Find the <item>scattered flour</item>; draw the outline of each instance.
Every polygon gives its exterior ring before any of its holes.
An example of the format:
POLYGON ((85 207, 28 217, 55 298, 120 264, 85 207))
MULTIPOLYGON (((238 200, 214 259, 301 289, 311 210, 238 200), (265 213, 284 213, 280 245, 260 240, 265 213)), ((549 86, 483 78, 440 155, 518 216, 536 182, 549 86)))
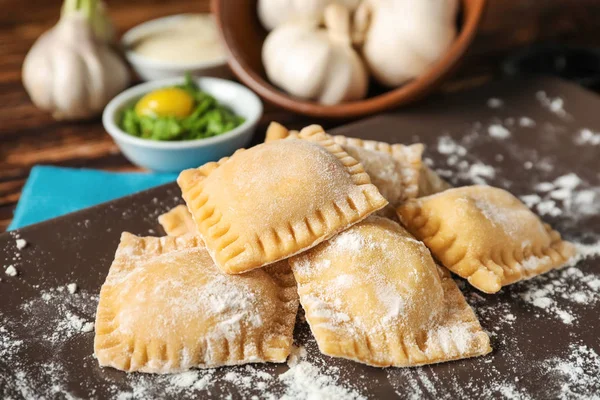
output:
POLYGON ((28 244, 27 241, 21 238, 20 238, 16 240, 16 245, 17 249, 21 250, 25 248, 27 245, 28 244))
POLYGON ((464 143, 458 143, 448 135, 438 137, 437 151, 441 154, 447 156, 447 160, 446 164, 453 169, 448 169, 436 168, 436 172, 441 176, 450 180, 454 184, 467 181, 472 184, 486 184, 496 176, 495 168, 480 161, 471 159, 467 152, 465 145, 476 136, 469 137, 464 143))
POLYGON ((527 290, 518 295, 521 299, 548 314, 553 315, 566 324, 572 324, 577 318, 572 308, 577 305, 593 306, 600 302, 600 286, 597 275, 585 273, 573 266, 583 259, 600 257, 600 241, 593 244, 576 244, 579 255, 570 260, 566 268, 548 273, 528 282, 527 290))
POLYGON ((94 327, 94 323, 87 320, 69 311, 65 312, 65 319, 59 321, 55 328, 55 331, 51 337, 53 342, 58 342, 61 340, 61 336, 68 338, 73 336, 79 332, 84 332, 84 333, 93 331, 94 327))
POLYGON ((487 101, 487 106, 494 109, 501 108, 504 104, 504 103, 501 99, 497 98, 489 98, 487 101))
POLYGON ((600 133, 593 132, 589 129, 581 129, 578 133, 574 140, 577 145, 594 145, 592 146, 600 145, 600 133))
POLYGON ((24 318, 14 318, 0 313, 0 398, 74 398, 64 386, 69 379, 64 362, 60 361, 41 363, 27 361, 21 354, 35 352, 49 352, 53 354, 69 354, 71 347, 71 341, 93 330, 94 325, 91 321, 94 317, 98 297, 82 291, 70 295, 66 286, 60 286, 55 288, 40 290, 36 296, 24 299, 18 310, 24 318), (3 368, 10 368, 9 380, 3 381, 3 368))
POLYGON ((556 186, 552 183, 548 182, 542 182, 540 183, 539 183, 534 186, 535 190, 542 192, 547 192, 554 189, 555 187, 556 186))
POLYGON ((546 288, 529 290, 523 294, 523 299, 534 306, 547 311, 553 313, 562 320, 563 323, 570 324, 575 320, 575 316, 555 305, 555 301, 548 296, 554 294, 554 288, 550 283, 546 288))
POLYGON ((440 154, 448 155, 453 154, 460 156, 466 156, 467 152, 466 148, 461 145, 457 144, 451 137, 447 136, 441 136, 438 141, 438 145, 437 149, 440 154))
POLYGON ((533 186, 538 193, 520 196, 520 199, 531 208, 536 210, 539 215, 547 215, 555 217, 563 215, 568 217, 573 221, 600 213, 600 186, 591 186, 577 175, 573 173, 569 173, 557 178, 552 182, 541 182, 533 186))
MULTIPOLYGON (((418 400, 426 398, 432 398, 444 400, 452 400, 460 398, 486 399, 491 398, 496 398, 520 400, 531 400, 532 398, 518 385, 519 379, 515 379, 509 376, 504 376, 489 362, 484 358, 471 360, 477 372, 479 382, 475 385, 472 379, 467 379, 456 376, 439 376, 433 368, 392 368, 386 369, 388 380, 396 392, 399 399, 418 400)), ((488 355, 488 360, 494 355, 488 355)))
POLYGON ((217 378, 214 370, 210 369, 203 370, 194 370, 172 375, 129 375, 126 380, 126 388, 116 385, 116 383, 112 389, 114 399, 121 400, 173 397, 198 398, 203 398, 210 393, 210 389, 222 382, 216 382, 217 378))
POLYGON ((468 175, 470 176, 474 183, 486 184, 485 177, 490 179, 495 177, 495 169, 491 166, 480 163, 475 163, 470 166, 468 171, 468 175))
POLYGON ((12 265, 8 265, 5 270, 5 273, 7 276, 14 277, 18 275, 18 270, 12 265))
POLYGON ((76 293, 78 288, 76 283, 70 283, 67 285, 67 289, 70 294, 74 294, 76 293))
POLYGON ((521 201, 530 208, 532 208, 537 205, 541 202, 541 198, 539 195, 535 194, 530 194, 532 195, 524 195, 520 197, 521 201))
POLYGON ((16 357, 21 349, 24 342, 23 340, 17 340, 13 334, 6 327, 1 324, 2 319, 2 315, 0 313, 0 360, 3 360, 7 362, 13 362, 15 357, 16 357))
POLYGON ((562 210, 561 209, 557 207, 556 202, 552 200, 546 200, 538 203, 536 209, 537 207, 537 212, 541 215, 549 215, 554 217, 562 214, 562 210))
POLYGON ((549 360, 545 364, 550 376, 554 377, 560 385, 560 392, 557 397, 564 399, 599 399, 598 387, 600 387, 600 357, 594 349, 582 344, 574 344, 570 344, 569 351, 565 358, 557 358, 549 360))
POLYGON ((68 339, 80 334, 93 331, 94 325, 93 321, 96 309, 97 296, 81 291, 77 293, 71 293, 68 286, 60 286, 46 290, 42 290, 39 297, 32 298, 21 305, 21 310, 29 315, 30 319, 27 324, 27 328, 33 331, 39 331, 41 334, 39 338, 45 344, 52 347, 61 347, 67 344, 68 339), (42 329, 47 326, 52 326, 50 330, 42 329))
POLYGON ((536 122, 532 119, 528 117, 523 117, 519 118, 519 125, 522 127, 526 127, 531 128, 536 126, 536 122))
POLYGON ((320 368, 314 364, 306 361, 306 351, 301 348, 295 350, 288 362, 289 370, 278 376, 280 381, 285 382, 286 388, 285 392, 281 398, 282 400, 301 399, 321 399, 326 400, 349 399, 367 399, 353 389, 338 385, 339 376, 339 368, 331 367, 320 368))
POLYGON ((566 189, 570 189, 571 190, 575 188, 580 185, 582 181, 577 175, 573 173, 569 173, 569 174, 564 175, 555 179, 554 184, 555 186, 566 189))
POLYGON ((547 109, 561 118, 569 118, 570 116, 564 108, 564 100, 559 97, 550 98, 545 91, 538 91, 536 94, 536 98, 544 108, 548 108, 547 109))
POLYGON ((498 139, 506 139, 510 137, 511 136, 511 132, 503 126, 498 124, 493 124, 488 127, 488 134, 492 137, 498 139))

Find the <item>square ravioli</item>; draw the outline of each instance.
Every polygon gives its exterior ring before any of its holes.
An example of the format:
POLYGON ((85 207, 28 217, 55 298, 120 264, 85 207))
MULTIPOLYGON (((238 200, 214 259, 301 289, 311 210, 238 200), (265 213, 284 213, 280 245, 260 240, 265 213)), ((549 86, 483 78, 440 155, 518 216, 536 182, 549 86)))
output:
POLYGON ((298 305, 298 299, 294 279, 287 262, 282 262, 261 270, 251 272, 242 276, 230 276, 223 273, 215 266, 199 237, 192 235, 177 237, 139 237, 124 232, 106 280, 101 290, 96 319, 95 354, 100 366, 107 366, 129 372, 169 373, 182 371, 196 367, 212 367, 260 362, 284 362, 291 351, 292 337, 298 305))
POLYGON ((466 279, 475 287, 486 293, 496 293, 503 286, 544 273, 551 269, 560 267, 575 255, 575 246, 562 240, 559 233, 546 224, 513 195, 504 190, 487 186, 469 186, 447 190, 438 194, 409 201, 398 209, 398 214, 401 221, 411 233, 424 242, 436 258, 452 271, 466 279))
POLYGON ((394 366, 398 367, 415 366, 483 355, 491 351, 488 338, 448 271, 436 265, 428 249, 394 221, 382 217, 372 216, 326 242, 289 260, 297 281, 300 299, 312 332, 322 353, 332 356, 345 358, 380 367, 394 366))
POLYGON ((189 211, 185 205, 179 205, 158 217, 158 221, 165 231, 168 236, 182 236, 189 233, 193 234, 197 234, 197 228, 189 211))
POLYGON ((371 182, 362 165, 325 135, 314 136, 309 140, 290 139, 270 142, 237 152, 231 157, 193 169, 183 171, 177 179, 185 200, 208 250, 218 266, 228 274, 238 274, 282 260, 308 249, 331 237, 374 212, 386 206, 387 202, 371 182))

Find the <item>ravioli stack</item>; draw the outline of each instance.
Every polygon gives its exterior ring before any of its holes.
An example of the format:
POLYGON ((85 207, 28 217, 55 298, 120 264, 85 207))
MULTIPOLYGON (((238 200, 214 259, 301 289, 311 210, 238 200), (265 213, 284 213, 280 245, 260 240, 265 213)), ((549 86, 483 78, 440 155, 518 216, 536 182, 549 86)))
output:
POLYGON ((265 143, 179 174, 178 182, 186 202, 158 218, 169 237, 143 239, 125 232, 101 293, 96 322, 95 354, 100 364, 127 371, 170 373, 197 367, 212 367, 259 362, 284 362, 291 350, 299 301, 321 353, 380 367, 415 366, 483 355, 491 351, 489 339, 452 278, 451 270, 485 293, 495 293, 503 286, 562 266, 576 253, 574 248, 507 191, 486 186, 452 188, 422 163, 423 144, 408 146, 329 135, 315 125, 293 132, 276 123, 270 125, 265 143))

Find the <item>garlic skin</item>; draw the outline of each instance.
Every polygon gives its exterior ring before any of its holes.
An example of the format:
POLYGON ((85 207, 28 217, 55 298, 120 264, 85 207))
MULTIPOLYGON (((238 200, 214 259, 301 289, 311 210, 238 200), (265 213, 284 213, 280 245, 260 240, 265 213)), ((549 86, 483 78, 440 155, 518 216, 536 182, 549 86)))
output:
POLYGON ((108 12, 106 6, 103 2, 98 2, 97 5, 96 16, 92 22, 92 26, 94 30, 96 37, 105 42, 112 45, 116 43, 116 31, 112 23, 112 22, 108 16, 108 12))
POLYGON ((87 17, 80 12, 73 12, 62 18, 56 26, 39 37, 25 58, 22 71, 23 83, 34 104, 41 109, 51 112, 53 117, 58 120, 72 120, 85 119, 99 115, 108 101, 128 86, 130 81, 129 72, 124 62, 104 40, 96 37, 87 17))
POLYGON ((331 4, 340 4, 352 11, 357 8, 361 0, 259 0, 257 9, 259 18, 263 26, 269 31, 286 22, 295 21, 303 19, 316 21, 318 23, 322 22, 325 8, 331 4))
POLYGON ((381 83, 387 86, 396 87, 424 73, 438 60, 443 56, 456 37, 456 17, 458 9, 458 0, 365 0, 355 15, 355 26, 365 25, 366 18, 370 19, 364 39, 362 54, 373 76, 381 83), (356 22, 357 17, 362 23, 356 22))
POLYGON ((267 76, 276 85, 293 95, 303 99, 315 100, 321 104, 331 105, 365 98, 368 86, 368 76, 366 68, 351 44, 349 26, 350 12, 342 5, 334 4, 327 7, 325 11, 326 29, 319 28, 316 21, 303 20, 284 24, 275 29, 267 36, 262 49, 262 57, 267 76))

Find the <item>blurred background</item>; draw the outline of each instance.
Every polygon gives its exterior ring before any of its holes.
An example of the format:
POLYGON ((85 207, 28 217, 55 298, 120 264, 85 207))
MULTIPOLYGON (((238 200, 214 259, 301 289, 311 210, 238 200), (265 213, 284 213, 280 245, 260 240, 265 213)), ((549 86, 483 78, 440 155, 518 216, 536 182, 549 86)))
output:
MULTIPOLYGON (((13 212, 31 168, 38 163, 70 167, 82 167, 115 171, 130 171, 141 170, 125 158, 97 118, 82 122, 60 122, 35 107, 24 89, 21 79, 21 69, 25 56, 37 38, 57 22, 61 1, 36 0, 1 0, 2 10, 0 14, 0 231, 5 230, 12 218, 13 212)), ((554 69, 558 54, 566 54, 573 59, 561 74, 596 91, 600 90, 596 53, 600 47, 600 0, 489 0, 481 25, 459 68, 440 88, 440 92, 459 91, 526 71, 550 72, 554 69), (584 53, 576 52, 583 47, 584 53)), ((130 0, 126 1, 106 0, 106 4, 119 36, 130 28, 151 19, 174 14, 210 12, 210 0, 130 0)), ((266 103, 265 110, 257 129, 258 135, 263 134, 268 122, 275 120, 295 129, 313 121, 329 128, 344 123, 349 119, 317 119, 297 114, 266 103)))

